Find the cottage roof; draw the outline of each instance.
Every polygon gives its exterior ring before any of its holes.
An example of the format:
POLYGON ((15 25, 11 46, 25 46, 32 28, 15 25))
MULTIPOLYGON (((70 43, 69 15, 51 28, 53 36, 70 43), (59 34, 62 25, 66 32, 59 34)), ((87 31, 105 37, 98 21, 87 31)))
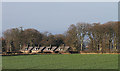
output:
POLYGON ((68 46, 64 46, 66 47, 62 46, 60 46, 54 51, 66 51, 71 47, 68 46))
POLYGON ((58 47, 55 46, 53 47, 47 47, 42 51, 45 52, 52 52, 58 47))
POLYGON ((24 47, 20 50, 23 51, 29 51, 33 48, 35 47, 24 47))
POLYGON ((44 47, 33 47, 35 48, 31 51, 36 51, 41 52, 43 48, 46 48, 44 47))

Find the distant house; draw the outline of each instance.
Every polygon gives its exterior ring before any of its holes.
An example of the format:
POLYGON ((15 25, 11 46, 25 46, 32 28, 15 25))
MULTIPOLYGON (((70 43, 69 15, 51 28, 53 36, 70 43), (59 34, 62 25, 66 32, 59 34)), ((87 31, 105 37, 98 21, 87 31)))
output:
POLYGON ((69 52, 70 48, 69 46, 65 46, 64 51, 65 52, 69 52))
POLYGON ((32 53, 41 53, 42 51, 42 49, 46 48, 44 47, 35 47, 32 49, 32 53))
POLYGON ((53 46, 55 47, 47 47, 42 51, 45 53, 53 53, 54 51, 57 47, 53 46))
POLYGON ((39 51, 40 47, 35 47, 31 50, 33 54, 34 53, 38 53, 38 49, 39 51))
POLYGON ((20 51, 24 53, 31 53, 31 50, 35 47, 23 47, 22 51, 21 49, 20 51))
POLYGON ((70 47, 68 46, 61 46, 63 47, 59 46, 55 51, 55 53, 62 53, 69 52, 70 47))
POLYGON ((58 47, 57 46, 53 46, 51 50, 54 52, 55 52, 55 51, 58 47))
POLYGON ((25 47, 21 50, 20 51, 24 53, 62 53, 69 52, 70 47, 68 46, 58 46, 60 47, 55 46, 51 47, 51 46, 46 47, 42 46, 44 47, 25 47))

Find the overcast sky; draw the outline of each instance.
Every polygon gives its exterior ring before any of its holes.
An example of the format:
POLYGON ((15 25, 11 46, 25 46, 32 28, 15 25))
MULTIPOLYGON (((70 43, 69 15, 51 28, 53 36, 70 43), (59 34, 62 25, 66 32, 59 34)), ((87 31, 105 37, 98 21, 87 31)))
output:
POLYGON ((70 3, 60 2, 56 3, 48 2, 50 3, 34 2, 17 2, 19 3, 13 2, 15 3, 10 2, 3 3, 2 8, 2 31, 5 31, 7 29, 21 27, 21 26, 25 29, 29 28, 33 28, 36 29, 41 32, 47 31, 52 33, 53 34, 60 34, 65 32, 71 24, 75 24, 79 22, 85 22, 90 23, 97 22, 104 23, 110 21, 117 21, 118 19, 118 3, 116 2, 103 2, 99 3, 95 2, 88 2, 70 3))

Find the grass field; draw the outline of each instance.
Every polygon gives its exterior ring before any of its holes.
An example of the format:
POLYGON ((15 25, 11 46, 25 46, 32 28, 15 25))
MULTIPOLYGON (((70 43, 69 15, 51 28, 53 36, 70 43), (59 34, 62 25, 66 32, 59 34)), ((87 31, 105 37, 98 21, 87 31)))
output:
POLYGON ((117 69, 118 67, 118 55, 116 54, 48 54, 46 55, 28 55, 12 56, 4 56, 2 57, 3 63, 3 69, 117 69))

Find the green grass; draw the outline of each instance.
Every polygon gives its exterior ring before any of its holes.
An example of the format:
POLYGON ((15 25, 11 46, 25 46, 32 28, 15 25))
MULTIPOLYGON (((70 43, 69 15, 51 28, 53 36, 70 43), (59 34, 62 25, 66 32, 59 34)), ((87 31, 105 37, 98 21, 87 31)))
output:
POLYGON ((12 56, 4 56, 2 57, 3 65, 2 64, 3 68, 4 69, 117 69, 118 67, 118 55, 116 54, 50 54, 48 55, 28 55, 12 56))

